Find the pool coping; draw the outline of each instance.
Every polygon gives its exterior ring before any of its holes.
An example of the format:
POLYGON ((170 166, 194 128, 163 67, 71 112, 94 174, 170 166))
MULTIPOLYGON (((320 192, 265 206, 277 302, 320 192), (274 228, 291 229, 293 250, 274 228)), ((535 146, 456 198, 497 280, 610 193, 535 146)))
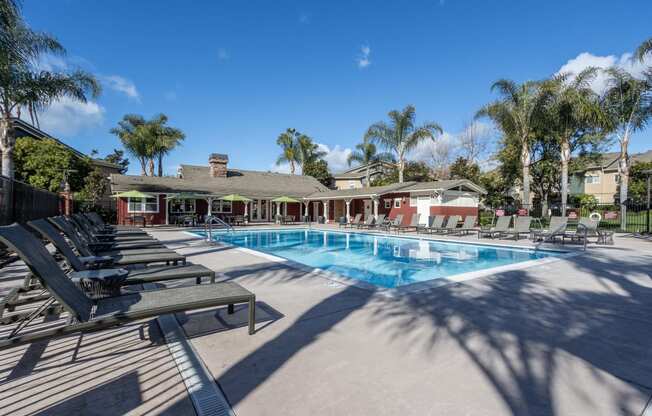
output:
MULTIPOLYGON (((277 263, 282 263, 333 282, 344 285, 372 291, 388 297, 394 297, 400 295, 428 290, 447 285, 453 284, 506 272, 525 269, 532 267, 545 265, 583 254, 583 252, 566 250, 537 248, 500 244, 460 242, 453 240, 426 238, 417 238, 417 236, 393 236, 389 234, 368 233, 357 231, 334 230, 323 228, 294 227, 296 228, 263 228, 251 229, 251 231, 295 231, 299 230, 356 234, 394 238, 400 238, 421 241, 431 241, 465 245, 480 245, 508 249, 515 249, 525 251, 547 251, 560 254, 559 256, 543 258, 493 267, 486 269, 455 274, 450 276, 442 277, 423 282, 417 282, 394 288, 386 288, 352 278, 327 270, 311 266, 289 259, 260 251, 239 246, 222 241, 213 241, 212 244, 227 247, 277 263)), ((202 236, 192 231, 184 231, 184 233, 200 239, 205 240, 202 236)), ((217 233, 225 233, 226 231, 214 232, 217 233)))

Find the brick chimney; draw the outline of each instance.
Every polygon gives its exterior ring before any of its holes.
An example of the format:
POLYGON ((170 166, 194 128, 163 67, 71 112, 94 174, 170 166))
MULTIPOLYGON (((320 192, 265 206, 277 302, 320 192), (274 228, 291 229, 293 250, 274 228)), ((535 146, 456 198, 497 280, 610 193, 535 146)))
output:
POLYGON ((217 177, 225 178, 227 177, 227 173, 228 155, 215 153, 211 153, 209 157, 209 168, 210 176, 214 178, 219 178, 217 177))

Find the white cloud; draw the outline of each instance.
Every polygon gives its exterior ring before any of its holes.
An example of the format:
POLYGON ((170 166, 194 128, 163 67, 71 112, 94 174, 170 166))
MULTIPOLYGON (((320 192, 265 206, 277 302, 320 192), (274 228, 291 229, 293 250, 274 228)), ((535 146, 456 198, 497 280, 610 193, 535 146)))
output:
POLYGON ((228 52, 225 48, 219 48, 218 51, 218 59, 222 61, 228 60, 230 57, 229 53, 228 52))
POLYGON ((289 163, 283 163, 279 165, 274 164, 270 165, 269 170, 272 172, 289 174, 290 172, 290 167, 289 163))
POLYGON ((126 78, 116 75, 108 75, 106 76, 101 76, 102 80, 107 87, 111 89, 124 94, 131 99, 138 101, 140 101, 140 96, 134 83, 126 78))
POLYGON ((434 141, 429 139, 421 141, 410 153, 408 159, 410 160, 421 161, 429 163, 432 163, 435 158, 449 149, 452 153, 456 137, 448 132, 444 132, 443 134, 436 137, 434 141))
POLYGON ((356 59, 357 64, 359 69, 363 69, 367 67, 371 64, 370 56, 371 50, 369 45, 363 45, 360 49, 360 53, 356 59))
POLYGON ((348 165, 347 160, 352 151, 350 148, 344 148, 338 145, 332 148, 331 149, 328 145, 317 143, 319 150, 326 152, 324 159, 328 164, 329 170, 333 173, 339 172, 347 169, 348 165))
POLYGON ((95 102, 80 103, 67 97, 65 97, 53 103, 44 111, 39 116, 40 125, 43 130, 54 135, 73 135, 82 130, 99 126, 101 125, 104 119, 105 109, 95 102))
MULTIPOLYGON (((576 74, 591 66, 604 69, 614 66, 625 70, 631 73, 635 76, 640 76, 647 67, 652 66, 652 57, 647 56, 645 62, 641 63, 637 59, 633 59, 632 53, 623 53, 621 56, 611 55, 604 56, 594 55, 588 52, 583 52, 563 65, 557 73, 572 73, 576 74)), ((593 81, 591 86, 594 91, 598 93, 602 93, 606 89, 608 76, 601 72, 596 77, 593 81)))

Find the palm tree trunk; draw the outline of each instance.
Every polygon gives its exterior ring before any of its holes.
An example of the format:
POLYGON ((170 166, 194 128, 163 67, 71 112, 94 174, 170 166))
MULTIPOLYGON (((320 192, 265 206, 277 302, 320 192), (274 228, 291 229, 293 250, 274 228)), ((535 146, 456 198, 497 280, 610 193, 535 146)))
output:
POLYGON ((562 167, 561 176, 561 196, 562 212, 562 216, 566 216, 566 210, 568 198, 568 170, 571 154, 569 141, 565 140, 561 144, 561 169, 562 167))
POLYGON ((399 183, 403 183, 404 181, 404 160, 402 156, 399 159, 398 165, 399 175, 399 183))
POLYGON ((14 177, 14 171, 13 154, 15 141, 13 127, 10 118, 4 115, 0 121, 0 150, 2 153, 2 169, 1 171, 3 176, 13 179, 14 177))
POLYGON ((621 228, 624 232, 627 228, 626 207, 625 202, 628 198, 629 163, 628 153, 629 131, 626 130, 621 141, 621 148, 619 160, 619 175, 620 181, 619 188, 619 192, 621 208, 621 228))
POLYGON ((149 171, 149 175, 151 176, 155 176, 155 165, 154 158, 150 158, 148 162, 149 171))
POLYGON ((293 176, 295 173, 295 165, 294 161, 290 160, 290 172, 293 176))
POLYGON ((161 154, 159 155, 158 156, 158 176, 161 177, 163 176, 163 155, 161 154))
POLYGON ((522 170, 523 177, 522 179, 523 193, 523 197, 522 204, 529 207, 530 201, 530 176, 529 171, 531 159, 528 143, 524 140, 522 144, 521 154, 522 170))
POLYGON ((147 162, 145 157, 139 157, 139 161, 141 166, 141 176, 147 176, 147 162))
POLYGON ((366 181, 366 187, 370 187, 370 173, 369 162, 367 162, 366 173, 365 177, 366 181))

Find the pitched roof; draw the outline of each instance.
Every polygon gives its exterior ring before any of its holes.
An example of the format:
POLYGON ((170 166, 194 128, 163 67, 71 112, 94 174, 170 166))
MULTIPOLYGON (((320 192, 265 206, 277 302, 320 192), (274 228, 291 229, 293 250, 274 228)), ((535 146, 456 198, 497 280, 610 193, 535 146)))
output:
MULTIPOLYGON (((360 165, 355 167, 339 173, 335 173, 333 176, 334 179, 357 179, 362 178, 366 176, 366 171, 367 165, 360 165)), ((391 167, 395 166, 392 162, 379 161, 368 164, 372 174, 379 172, 384 167, 391 167)))
POLYGON ((461 187, 471 191, 483 194, 487 192, 480 186, 466 179, 459 180, 447 180, 427 182, 414 182, 396 183, 391 185, 349 189, 333 190, 325 192, 312 194, 306 197, 308 199, 338 199, 355 198, 374 197, 396 192, 421 192, 442 191, 461 187))
POLYGON ((111 186, 112 192, 117 192, 131 190, 156 193, 196 192, 220 195, 237 194, 252 198, 262 198, 277 197, 283 195, 298 198, 302 198, 310 194, 327 191, 327 188, 313 177, 266 172, 230 169, 226 178, 216 178, 210 177, 208 167, 183 165, 183 178, 171 177, 157 177, 111 174, 111 186))
POLYGON ((462 188, 483 194, 488 193, 482 186, 478 185, 471 181, 466 179, 454 179, 452 180, 443 180, 427 182, 420 182, 403 189, 402 191, 416 192, 421 191, 435 191, 448 190, 456 188, 462 188))
MULTIPOLYGON (((614 170, 618 169, 618 160, 620 156, 620 152, 610 152, 601 154, 598 162, 590 165, 583 169, 576 171, 576 173, 584 172, 590 170, 601 169, 610 170, 614 170)), ((648 151, 640 153, 630 154, 630 158, 631 162, 652 162, 652 150, 648 150, 648 151)))

